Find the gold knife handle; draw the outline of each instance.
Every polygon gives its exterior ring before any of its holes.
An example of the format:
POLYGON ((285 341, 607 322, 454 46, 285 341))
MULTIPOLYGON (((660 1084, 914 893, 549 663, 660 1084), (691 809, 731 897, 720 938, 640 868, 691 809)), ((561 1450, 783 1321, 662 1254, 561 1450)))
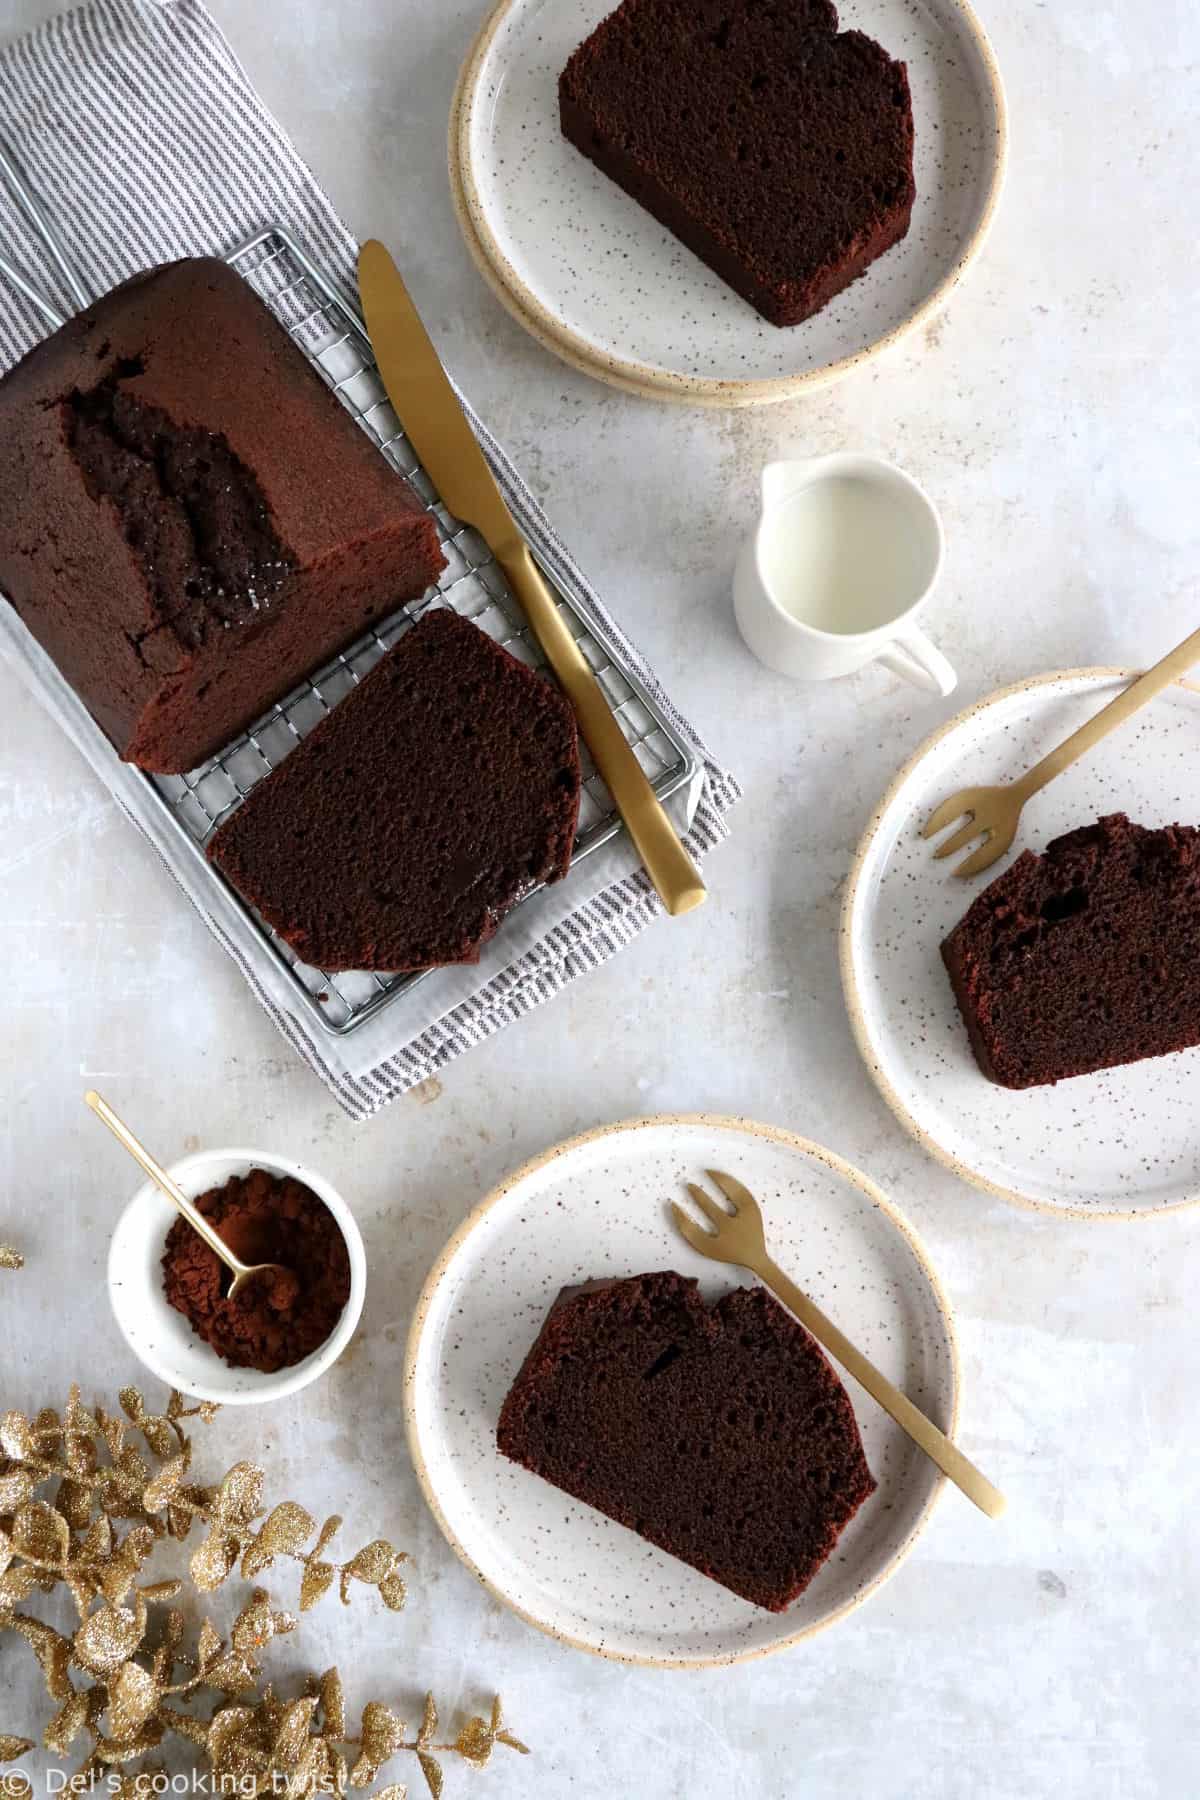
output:
POLYGON ((548 661, 575 710, 578 722, 597 768, 608 787, 639 854, 669 914, 680 915, 700 906, 707 896, 703 881, 637 760, 589 663, 562 617, 525 541, 519 539, 496 550, 497 558, 525 612, 548 661))

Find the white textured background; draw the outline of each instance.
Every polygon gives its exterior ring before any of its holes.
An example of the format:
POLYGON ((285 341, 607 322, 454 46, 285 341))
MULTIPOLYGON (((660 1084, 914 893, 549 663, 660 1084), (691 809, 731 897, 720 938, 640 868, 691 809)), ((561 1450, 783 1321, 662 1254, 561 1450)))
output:
MULTIPOLYGON (((219 1420, 201 1465, 263 1454, 277 1495, 340 1506, 352 1535, 391 1534, 418 1558, 411 1609, 399 1620, 328 1601, 279 1662, 342 1660, 354 1697, 408 1700, 430 1681, 446 1703, 476 1704, 497 1684, 538 1759, 453 1775, 452 1794, 814 1800, 1056 1796, 1063 1800, 1192 1796, 1200 1786, 1196 1279, 1200 1214, 1140 1226, 1058 1224, 990 1202, 929 1163, 900 1132, 857 1063, 840 1001, 834 939, 840 887, 860 828, 891 773, 941 715, 1000 683, 1055 666, 1147 660, 1183 635, 1200 615, 1195 241, 1200 13, 1182 0, 1141 10, 1069 0, 984 7, 1010 94, 1014 158, 991 248, 941 323, 830 394, 756 414, 689 414, 622 397, 562 368, 526 339, 484 290, 457 237, 443 169, 444 124, 453 78, 479 18, 478 0, 212 1, 253 77, 355 229, 390 241, 445 354, 623 620, 748 789, 731 844, 711 861, 708 908, 655 930, 599 974, 365 1127, 350 1126, 274 1035, 237 976, 104 793, 11 678, 0 670, 0 924, 4 941, 0 1238, 20 1241, 29 1269, 0 1279, 2 1403, 38 1407, 77 1374, 110 1391, 134 1375, 101 1290, 109 1226, 134 1179, 79 1101, 94 1081, 162 1153, 249 1139, 312 1161, 348 1194, 368 1239, 372 1282, 357 1346, 325 1384, 268 1414, 219 1420), (628 1671, 558 1648, 490 1603, 458 1565, 424 1513, 406 1462, 397 1400, 404 1329, 416 1290, 441 1241, 484 1189, 526 1154, 591 1123, 663 1108, 741 1111, 815 1135, 870 1171, 914 1217, 957 1303, 967 1381, 964 1444, 1012 1496, 1010 1519, 996 1529, 950 1495, 909 1564, 859 1616, 789 1656, 713 1675, 628 1671), (768 457, 843 447, 874 449, 911 467, 945 507, 949 572, 928 619, 963 676, 955 702, 927 703, 876 670, 814 692, 764 674, 739 647, 727 595, 735 544, 754 516, 757 469, 768 457)), ((23 1646, 0 1646, 0 1730, 20 1731, 44 1716, 39 1680, 23 1646)), ((48 17, 54 0, 0 0, 0 36, 48 17)))

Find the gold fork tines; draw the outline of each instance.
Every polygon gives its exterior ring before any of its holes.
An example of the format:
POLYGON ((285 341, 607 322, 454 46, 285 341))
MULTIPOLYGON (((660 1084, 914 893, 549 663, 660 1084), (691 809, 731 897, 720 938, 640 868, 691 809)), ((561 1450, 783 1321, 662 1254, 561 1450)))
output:
POLYGON ((727 1173, 711 1170, 705 1172, 722 1194, 723 1204, 696 1183, 685 1183, 688 1193, 713 1229, 698 1223, 683 1207, 671 1201, 671 1210, 677 1227, 691 1247, 708 1258, 747 1269, 759 1277, 830 1354, 850 1373, 952 1481, 990 1518, 999 1518, 1007 1506, 1003 1496, 934 1424, 866 1358, 778 1266, 767 1252, 761 1208, 742 1182, 727 1173))
POLYGON ((1012 845, 1024 803, 1191 667, 1200 656, 1200 630, 1195 631, 1018 780, 1005 785, 961 789, 941 803, 926 822, 922 834, 927 839, 945 831, 952 823, 965 817, 966 822, 933 852, 940 859, 953 854, 979 836, 985 841, 953 870, 957 877, 968 877, 989 868, 1012 845))

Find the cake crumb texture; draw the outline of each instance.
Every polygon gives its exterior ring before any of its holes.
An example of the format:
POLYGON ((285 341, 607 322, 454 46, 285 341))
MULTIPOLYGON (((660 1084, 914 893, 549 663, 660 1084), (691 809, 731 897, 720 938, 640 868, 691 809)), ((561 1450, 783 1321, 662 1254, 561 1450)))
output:
POLYGON ((831 0, 624 0, 573 53, 559 77, 560 122, 563 134, 775 326, 794 326, 825 305, 907 232, 915 196, 912 106, 906 67, 859 30, 840 32, 831 0))
POLYGON ((247 798, 210 839, 207 856, 307 963, 325 970, 409 971, 473 961, 511 907, 535 887, 567 873, 578 819, 581 777, 575 714, 552 681, 521 663, 477 626, 440 606, 429 609, 362 681, 247 798))
POLYGON ((1054 839, 1040 856, 1027 850, 978 897, 941 948, 976 1060, 985 1074, 1002 1086, 1020 1090, 1180 1050, 1200 1042, 1200 830, 1181 824, 1150 830, 1117 813, 1054 839))
POLYGON ((796 1599, 831 1555, 842 1531, 876 1486, 868 1468, 849 1396, 818 1344, 762 1285, 734 1289, 708 1308, 695 1280, 668 1271, 568 1288, 556 1300, 503 1405, 497 1435, 501 1452, 757 1605, 779 1613, 796 1599))

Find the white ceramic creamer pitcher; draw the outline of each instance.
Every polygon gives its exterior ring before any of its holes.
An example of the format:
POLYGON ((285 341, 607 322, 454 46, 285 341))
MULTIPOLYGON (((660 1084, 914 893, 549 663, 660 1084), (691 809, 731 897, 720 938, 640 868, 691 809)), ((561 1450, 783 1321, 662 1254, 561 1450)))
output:
POLYGON ((871 456, 842 452, 806 460, 769 463, 762 474, 762 511, 757 529, 740 552, 734 583, 735 614, 742 636, 753 653, 770 668, 796 678, 823 679, 846 675, 875 659, 921 688, 947 696, 958 680, 949 662, 914 622, 938 579, 945 551, 938 511, 920 485, 896 466, 871 456))

